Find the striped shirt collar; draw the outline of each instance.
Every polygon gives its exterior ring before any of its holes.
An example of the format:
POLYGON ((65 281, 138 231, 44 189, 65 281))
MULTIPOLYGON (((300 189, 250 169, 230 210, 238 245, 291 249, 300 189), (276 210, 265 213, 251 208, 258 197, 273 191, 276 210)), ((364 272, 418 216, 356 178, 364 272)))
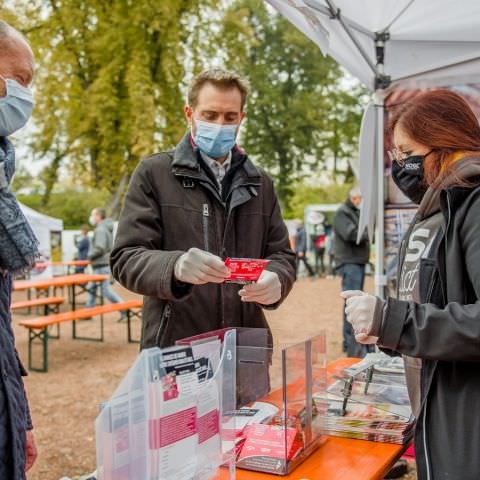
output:
POLYGON ((231 166, 232 158, 232 151, 229 151, 228 155, 225 161, 221 163, 205 154, 201 150, 200 153, 203 159, 207 164, 210 168, 214 175, 217 180, 218 185, 221 186, 223 179, 231 166))

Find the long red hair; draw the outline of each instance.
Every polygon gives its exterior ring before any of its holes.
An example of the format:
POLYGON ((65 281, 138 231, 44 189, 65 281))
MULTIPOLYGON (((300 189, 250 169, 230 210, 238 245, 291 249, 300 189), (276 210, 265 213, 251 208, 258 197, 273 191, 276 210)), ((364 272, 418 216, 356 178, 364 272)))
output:
MULTIPOLYGON (((462 97, 451 91, 443 89, 424 92, 395 110, 390 121, 390 130, 392 134, 396 126, 400 127, 407 135, 417 142, 430 148, 433 152, 426 157, 424 164, 424 172, 426 184, 430 185, 436 180, 441 180, 454 171, 454 165, 449 165, 448 162, 454 152, 461 150, 468 151, 478 151, 480 157, 480 125, 473 111, 462 97)), ((457 178, 457 184, 468 185, 467 181, 457 178)))

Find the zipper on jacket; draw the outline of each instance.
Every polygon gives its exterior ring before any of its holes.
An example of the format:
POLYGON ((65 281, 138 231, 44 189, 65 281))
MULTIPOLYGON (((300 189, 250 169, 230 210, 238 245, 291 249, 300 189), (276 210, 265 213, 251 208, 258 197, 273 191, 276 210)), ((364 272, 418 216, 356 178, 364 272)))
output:
POLYGON ((448 249, 448 231, 450 223, 451 217, 451 212, 450 197, 448 191, 446 192, 447 204, 448 212, 447 223, 445 233, 445 253, 448 249))
POLYGON ((203 204, 203 227, 204 241, 204 245, 205 251, 209 252, 209 234, 208 230, 209 216, 210 216, 209 211, 209 207, 208 203, 204 203, 206 204, 203 204))
POLYGON ((426 298, 425 299, 428 304, 431 300, 432 295, 433 293, 434 287, 436 283, 436 278, 437 274, 438 273, 434 272, 434 275, 429 287, 426 298))
POLYGON ((427 475, 427 480, 431 480, 430 469, 430 465, 427 447, 427 436, 426 421, 428 405, 428 393, 425 401, 425 405, 423 415, 423 446, 425 454, 426 469, 427 475))
POLYGON ((155 344, 156 346, 160 346, 160 342, 162 331, 162 330, 166 330, 168 324, 169 318, 170 320, 171 309, 170 305, 167 303, 164 309, 162 314, 160 323, 156 336, 155 340, 155 344))

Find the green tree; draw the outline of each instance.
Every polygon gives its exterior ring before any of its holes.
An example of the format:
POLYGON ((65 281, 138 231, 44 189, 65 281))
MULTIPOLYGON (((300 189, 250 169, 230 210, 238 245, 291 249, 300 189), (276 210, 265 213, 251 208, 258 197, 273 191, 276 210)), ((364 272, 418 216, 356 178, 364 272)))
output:
POLYGON ((43 198, 42 194, 17 195, 17 198, 23 203, 33 209, 56 218, 61 218, 64 222, 64 227, 68 229, 75 229, 86 223, 92 209, 104 205, 108 198, 108 192, 101 192, 97 190, 87 191, 80 191, 73 189, 66 189, 61 192, 55 192, 51 194, 50 200, 47 206, 43 205, 43 198))
POLYGON ((12 0, 13 8, 8 12, 0 10, 11 21, 27 35, 35 51, 38 65, 35 83, 36 107, 34 112, 37 129, 33 137, 31 148, 39 157, 46 156, 52 160, 43 175, 45 186, 43 204, 47 205, 61 166, 67 167, 79 184, 109 191, 112 211, 118 211, 123 192, 130 176, 140 158, 160 148, 169 148, 178 141, 185 127, 181 111, 182 93, 187 63, 195 60, 204 40, 200 37, 193 43, 190 36, 193 31, 198 31, 207 20, 209 10, 217 4, 217 0, 183 0, 139 1, 119 0, 33 0, 29 2, 12 0))
POLYGON ((339 174, 342 175, 342 181, 354 183, 354 173, 352 169, 350 160, 358 156, 358 139, 363 109, 367 102, 367 94, 365 88, 361 86, 354 86, 350 92, 340 88, 332 92, 332 108, 327 114, 330 133, 327 142, 329 151, 332 157, 332 180, 336 182, 339 174))
POLYGON ((304 217, 305 207, 310 204, 327 204, 342 203, 347 199, 349 191, 352 187, 352 183, 347 183, 343 182, 338 184, 332 184, 320 186, 310 186, 299 183, 295 186, 294 193, 290 202, 289 209, 283 212, 286 219, 300 219, 304 217))
MULTIPOLYGON (((248 117, 243 133, 243 142, 248 152, 274 176, 283 206, 288 209, 297 183, 318 168, 326 168, 329 158, 334 158, 334 172, 338 172, 338 160, 351 155, 356 145, 360 120, 358 97, 342 88, 341 81, 343 73, 331 58, 323 56, 317 46, 281 16, 269 10, 261 0, 239 0, 227 11, 219 40, 226 52, 226 63, 247 75, 251 81, 252 91, 248 105, 248 117)), ((352 171, 344 172, 348 178, 352 171)))

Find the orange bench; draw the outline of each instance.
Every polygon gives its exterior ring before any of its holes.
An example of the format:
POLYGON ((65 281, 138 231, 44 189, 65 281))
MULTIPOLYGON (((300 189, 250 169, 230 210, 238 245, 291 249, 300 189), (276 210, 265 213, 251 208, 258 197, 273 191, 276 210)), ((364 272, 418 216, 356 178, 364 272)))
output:
POLYGON ((23 301, 15 302, 11 304, 10 310, 13 311, 23 309, 29 309, 33 307, 38 307, 42 306, 46 308, 44 308, 44 315, 48 315, 52 313, 59 313, 59 307, 63 304, 65 299, 62 297, 42 297, 34 299, 23 301), (53 304, 53 308, 51 307, 53 304))
POLYGON ((77 339, 103 342, 104 336, 104 324, 103 315, 115 312, 126 312, 127 318, 127 338, 129 343, 138 343, 138 340, 133 340, 131 333, 131 321, 133 317, 140 318, 143 300, 132 300, 123 302, 104 305, 72 311, 54 314, 46 316, 23 320, 19 324, 29 330, 29 344, 28 348, 29 356, 28 366, 31 371, 45 372, 48 371, 48 338, 60 338, 59 335, 55 337, 49 334, 48 328, 66 322, 73 322, 72 329, 72 338, 77 339), (89 319, 96 316, 100 317, 100 337, 81 337, 76 334, 76 321, 81 320, 89 319), (42 345, 43 355, 43 362, 41 368, 34 367, 32 360, 32 348, 35 340, 39 340, 42 345))

